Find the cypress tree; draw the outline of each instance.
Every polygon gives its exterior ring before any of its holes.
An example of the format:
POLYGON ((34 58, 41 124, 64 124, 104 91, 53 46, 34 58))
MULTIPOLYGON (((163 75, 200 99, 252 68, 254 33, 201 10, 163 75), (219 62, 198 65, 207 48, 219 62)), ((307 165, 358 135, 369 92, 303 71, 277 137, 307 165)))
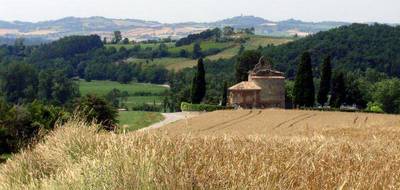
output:
POLYGON ((325 59, 321 69, 321 79, 320 86, 317 99, 319 104, 322 106, 324 106, 327 101, 328 95, 329 91, 330 93, 331 83, 331 73, 332 75, 331 66, 331 60, 330 56, 329 56, 325 58, 325 59))
POLYGON ((225 81, 224 83, 223 92, 221 105, 223 106, 227 106, 227 97, 228 93, 227 90, 228 92, 227 82, 225 81))
POLYGON ((294 96, 294 102, 295 106, 300 107, 311 107, 314 105, 315 97, 315 90, 313 80, 312 67, 311 62, 311 58, 310 53, 306 52, 302 55, 301 59, 296 76, 295 81, 293 92, 294 96))
POLYGON ((345 102, 346 94, 345 83, 344 78, 344 74, 341 72, 334 74, 332 85, 332 89, 330 102, 330 106, 336 108, 340 108, 341 105, 345 102))
POLYGON ((202 57, 202 50, 199 42, 196 42, 193 47, 193 58, 196 59, 202 57))
POLYGON ((197 70, 197 72, 194 77, 192 82, 191 93, 191 102, 195 104, 200 104, 203 99, 205 95, 206 91, 205 71, 204 67, 203 60, 201 57, 198 61, 197 70))

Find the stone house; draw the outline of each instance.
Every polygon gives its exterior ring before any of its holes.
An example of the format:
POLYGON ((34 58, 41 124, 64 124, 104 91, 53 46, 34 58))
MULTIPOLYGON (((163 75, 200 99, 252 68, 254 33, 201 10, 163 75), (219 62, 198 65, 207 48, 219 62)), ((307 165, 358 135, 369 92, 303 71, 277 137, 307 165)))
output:
POLYGON ((230 106, 246 108, 285 108, 285 78, 283 73, 278 71, 272 70, 270 63, 265 61, 266 60, 262 57, 259 62, 254 69, 249 72, 248 81, 244 81, 229 88, 228 91, 229 92, 228 103, 230 106))

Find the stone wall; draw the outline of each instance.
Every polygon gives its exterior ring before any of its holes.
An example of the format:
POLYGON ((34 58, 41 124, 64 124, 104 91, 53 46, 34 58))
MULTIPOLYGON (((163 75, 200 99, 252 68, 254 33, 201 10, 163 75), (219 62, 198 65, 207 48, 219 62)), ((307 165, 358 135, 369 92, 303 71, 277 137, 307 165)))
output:
POLYGON ((260 95, 260 107, 271 107, 284 108, 285 106, 285 78, 281 77, 259 77, 255 76, 250 79, 262 88, 260 95))

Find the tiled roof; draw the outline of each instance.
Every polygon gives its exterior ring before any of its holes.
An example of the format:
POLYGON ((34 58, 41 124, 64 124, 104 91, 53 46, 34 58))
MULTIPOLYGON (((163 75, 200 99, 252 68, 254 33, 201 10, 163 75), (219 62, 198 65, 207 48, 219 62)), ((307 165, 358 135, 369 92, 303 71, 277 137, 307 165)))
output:
POLYGON ((249 81, 244 81, 240 83, 233 86, 228 89, 230 90, 261 90, 261 89, 258 85, 253 82, 249 81))

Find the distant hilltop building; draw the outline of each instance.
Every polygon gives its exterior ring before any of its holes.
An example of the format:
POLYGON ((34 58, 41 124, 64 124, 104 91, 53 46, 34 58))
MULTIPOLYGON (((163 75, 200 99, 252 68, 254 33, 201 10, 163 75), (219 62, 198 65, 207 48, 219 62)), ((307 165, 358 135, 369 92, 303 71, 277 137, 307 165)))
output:
POLYGON ((244 81, 231 87, 228 89, 229 93, 228 103, 231 106, 247 108, 285 108, 285 78, 283 73, 278 71, 272 70, 271 64, 262 57, 259 62, 252 71, 249 72, 248 81, 244 81))

